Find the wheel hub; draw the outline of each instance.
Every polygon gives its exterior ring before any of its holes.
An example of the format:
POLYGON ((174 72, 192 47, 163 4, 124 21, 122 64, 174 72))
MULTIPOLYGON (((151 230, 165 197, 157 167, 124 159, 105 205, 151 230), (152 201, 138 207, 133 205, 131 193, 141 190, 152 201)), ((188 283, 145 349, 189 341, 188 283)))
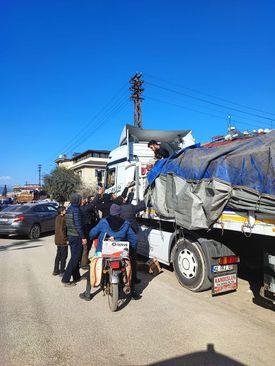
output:
POLYGON ((197 261, 194 255, 191 251, 186 248, 181 251, 180 252, 178 256, 178 265, 182 275, 189 279, 190 279, 196 276, 198 265, 197 261))

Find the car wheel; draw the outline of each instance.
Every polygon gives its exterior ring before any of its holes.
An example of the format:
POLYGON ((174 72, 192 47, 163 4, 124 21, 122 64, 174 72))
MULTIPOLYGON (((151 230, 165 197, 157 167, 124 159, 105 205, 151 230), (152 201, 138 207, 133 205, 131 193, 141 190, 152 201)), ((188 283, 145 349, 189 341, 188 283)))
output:
POLYGON ((198 243, 190 241, 186 239, 180 239, 176 245, 176 249, 174 253, 173 261, 173 265, 177 279, 182 286, 192 291, 197 292, 203 291, 211 287, 211 283, 208 277, 208 270, 205 258, 203 251, 201 247, 198 243))
POLYGON ((29 238, 32 239, 37 239, 39 238, 41 233, 41 229, 39 225, 38 224, 34 224, 31 229, 29 233, 29 238))

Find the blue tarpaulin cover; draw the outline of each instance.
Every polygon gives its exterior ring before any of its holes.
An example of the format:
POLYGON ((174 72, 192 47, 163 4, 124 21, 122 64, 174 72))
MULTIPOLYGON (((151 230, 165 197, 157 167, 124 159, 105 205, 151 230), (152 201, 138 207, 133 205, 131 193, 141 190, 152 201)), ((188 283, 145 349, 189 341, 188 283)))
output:
POLYGON ((219 216, 226 205, 235 209, 275 213, 275 130, 271 132, 254 137, 213 146, 205 146, 195 145, 179 152, 166 159, 159 160, 147 176, 149 185, 147 194, 159 214, 164 216, 173 217, 183 226, 190 228, 205 228, 210 226, 219 216))

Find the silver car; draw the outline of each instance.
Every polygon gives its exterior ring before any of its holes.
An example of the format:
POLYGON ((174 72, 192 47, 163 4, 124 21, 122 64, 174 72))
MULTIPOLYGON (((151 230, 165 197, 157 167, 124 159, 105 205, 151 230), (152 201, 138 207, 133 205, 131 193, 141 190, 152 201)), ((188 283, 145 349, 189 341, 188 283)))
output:
POLYGON ((12 205, 3 209, 0 213, 0 235, 22 235, 27 236, 31 239, 36 239, 40 237, 41 233, 53 231, 55 226, 55 219, 58 213, 56 207, 55 207, 49 203, 29 203, 31 204, 16 205, 12 205))

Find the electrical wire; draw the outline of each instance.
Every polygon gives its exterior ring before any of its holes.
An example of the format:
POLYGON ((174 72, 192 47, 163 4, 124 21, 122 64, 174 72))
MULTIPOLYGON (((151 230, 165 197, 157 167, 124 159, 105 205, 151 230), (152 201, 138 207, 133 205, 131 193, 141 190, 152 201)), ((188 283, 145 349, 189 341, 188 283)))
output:
POLYGON ((61 151, 65 151, 69 145, 70 146, 74 141, 74 140, 84 133, 85 133, 85 130, 90 128, 90 125, 92 121, 96 121, 97 119, 101 118, 101 115, 106 113, 108 110, 112 108, 114 103, 117 103, 117 98, 119 101, 121 97, 121 93, 122 91, 125 95, 125 89, 127 85, 127 83, 125 83, 111 99, 95 114, 93 118, 89 119, 89 120, 81 129, 66 145, 61 151))
POLYGON ((253 116, 267 120, 271 122, 275 121, 275 119, 259 115, 254 113, 243 111, 239 109, 232 107, 225 106, 219 103, 212 102, 208 100, 198 97, 193 96, 186 93, 181 92, 170 88, 164 87, 155 83, 147 82, 146 84, 150 85, 156 88, 168 91, 169 92, 177 94, 182 95, 189 98, 201 101, 201 102, 209 104, 223 108, 232 110, 248 115, 253 116))
POLYGON ((186 90, 203 95, 228 103, 239 106, 240 107, 256 111, 257 112, 258 112, 275 116, 275 113, 270 112, 259 109, 246 105, 234 102, 221 97, 216 96, 206 93, 200 91, 192 88, 186 87, 180 84, 169 81, 155 76, 150 74, 145 73, 144 75, 148 76, 150 78, 163 82, 167 84, 173 85, 186 90))
POLYGON ((123 95, 117 102, 116 100, 116 104, 112 105, 108 108, 103 115, 97 118, 93 121, 93 124, 90 123, 89 126, 86 126, 85 130, 83 130, 81 134, 78 135, 78 137, 76 137, 72 144, 70 144, 67 148, 62 151, 64 153, 71 151, 74 149, 75 149, 75 144, 78 144, 78 142, 85 138, 86 135, 90 133, 91 130, 96 129, 96 125, 103 119, 104 119, 110 115, 115 109, 121 105, 121 103, 125 102, 125 98, 123 95))
MULTIPOLYGON (((223 116, 214 114, 206 112, 200 111, 187 107, 183 106, 179 104, 173 103, 155 98, 150 96, 146 95, 146 99, 149 99, 157 102, 160 103, 171 105, 176 107, 191 111, 197 113, 209 116, 220 120, 225 117, 223 116)), ((237 121, 233 123, 248 125, 255 128, 262 128, 263 126, 259 124, 260 125, 253 124, 246 122, 237 121)))

